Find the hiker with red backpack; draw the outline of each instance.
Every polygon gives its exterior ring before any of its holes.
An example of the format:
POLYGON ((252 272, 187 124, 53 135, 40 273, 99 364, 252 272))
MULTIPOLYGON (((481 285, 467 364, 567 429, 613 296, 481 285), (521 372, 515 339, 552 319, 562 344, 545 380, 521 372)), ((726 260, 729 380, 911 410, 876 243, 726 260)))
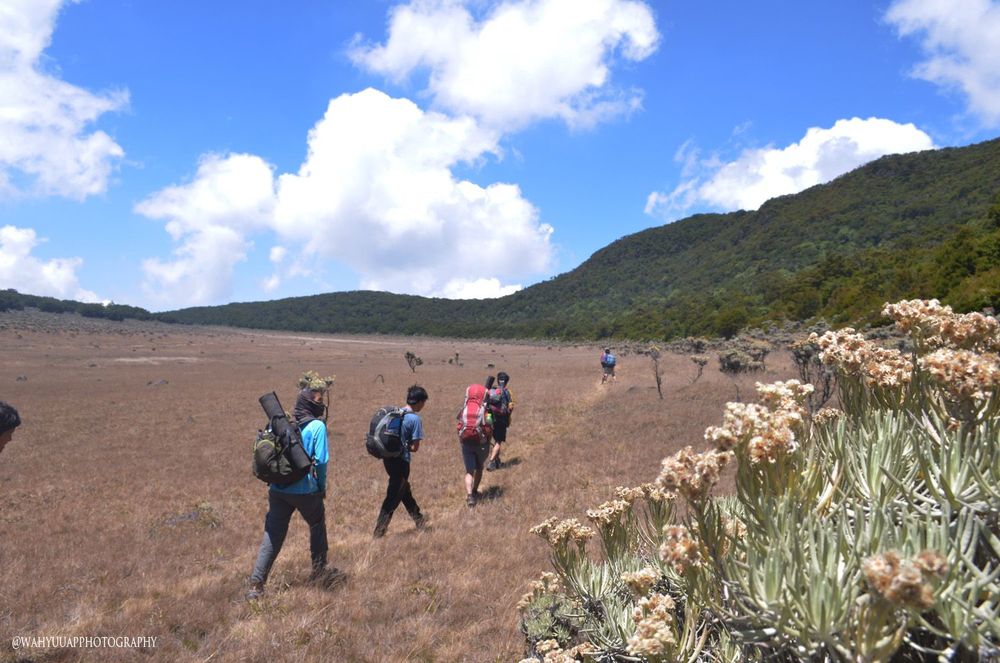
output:
MULTIPOLYGON (((489 451, 489 445, 492 433, 492 416, 488 409, 486 402, 488 387, 478 384, 472 384, 466 389, 464 405, 456 417, 458 435, 465 471, 466 505, 470 508, 474 508, 479 498, 478 490, 489 451)), ((486 383, 491 386, 493 381, 492 375, 486 383)))
POLYGON ((513 395, 508 386, 510 378, 506 372, 499 371, 496 378, 496 386, 489 390, 487 400, 489 409, 492 415, 493 423, 493 444, 486 471, 493 471, 502 468, 501 451, 501 445, 506 442, 507 430, 511 423, 511 418, 514 406, 514 400, 513 395))

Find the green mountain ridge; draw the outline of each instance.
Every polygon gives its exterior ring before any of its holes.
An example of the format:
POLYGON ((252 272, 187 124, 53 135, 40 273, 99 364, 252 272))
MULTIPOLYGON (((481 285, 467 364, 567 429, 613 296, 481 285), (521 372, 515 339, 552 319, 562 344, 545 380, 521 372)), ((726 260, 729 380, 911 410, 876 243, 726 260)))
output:
POLYGON ((664 339, 690 335, 729 335, 748 325, 823 317, 835 323, 876 321, 883 301, 933 296, 962 310, 1000 305, 1000 138, 974 145, 883 157, 822 185, 767 201, 758 211, 696 215, 626 236, 602 248, 575 269, 502 298, 490 300, 452 300, 366 291, 341 292, 277 300, 180 309, 150 316, 169 321, 316 332, 411 334, 472 337, 595 339, 607 338, 664 339))

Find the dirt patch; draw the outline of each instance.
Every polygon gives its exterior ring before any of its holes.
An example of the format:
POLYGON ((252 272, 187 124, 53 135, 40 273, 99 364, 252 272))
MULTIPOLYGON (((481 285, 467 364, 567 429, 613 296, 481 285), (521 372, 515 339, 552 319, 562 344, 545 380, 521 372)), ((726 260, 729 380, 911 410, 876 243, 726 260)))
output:
POLYGON ((117 357, 112 359, 112 361, 125 363, 158 365, 168 363, 194 363, 205 360, 195 357, 185 357, 181 356, 175 357, 117 357))

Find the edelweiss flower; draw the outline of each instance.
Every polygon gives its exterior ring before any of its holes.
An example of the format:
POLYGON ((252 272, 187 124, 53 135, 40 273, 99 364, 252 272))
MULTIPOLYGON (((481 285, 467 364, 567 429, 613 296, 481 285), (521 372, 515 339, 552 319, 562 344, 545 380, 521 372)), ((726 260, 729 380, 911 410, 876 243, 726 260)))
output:
POLYGON ((846 414, 842 410, 830 407, 824 407, 813 415, 813 422, 819 425, 825 424, 838 419, 846 414))
POLYGON ((644 497, 643 489, 641 486, 632 488, 619 486, 615 489, 614 493, 617 499, 633 504, 635 501, 644 497))
POLYGON ((772 409, 791 409, 797 406, 801 407, 809 395, 813 393, 814 389, 813 384, 803 383, 796 379, 783 382, 775 382, 770 384, 756 383, 756 389, 763 404, 772 409))
POLYGON ((925 550, 913 560, 902 559, 898 552, 890 551, 868 558, 863 565, 863 571, 870 586, 884 599, 901 607, 919 610, 926 610, 934 604, 933 588, 929 579, 942 576, 947 572, 947 562, 940 554, 932 550, 925 550))
POLYGON ((587 518, 600 527, 607 527, 618 522, 622 514, 631 509, 631 503, 624 500, 619 499, 603 503, 595 509, 586 511, 587 518))
POLYGON ((559 520, 553 517, 530 529, 529 532, 545 538, 554 547, 565 545, 571 541, 581 546, 593 535, 593 529, 583 525, 576 519, 559 520))
POLYGON ((663 460, 661 472, 657 480, 658 485, 668 490, 679 492, 692 502, 704 499, 714 485, 718 482, 721 472, 733 457, 732 452, 711 450, 696 455, 689 445, 674 455, 663 460))
POLYGON ((682 574, 690 568, 701 566, 702 557, 699 543, 692 537, 688 528, 681 526, 666 526, 664 530, 665 539, 660 549, 660 558, 671 565, 677 573, 682 574))
POLYGON ((660 572, 650 567, 647 567, 639 571, 633 573, 629 572, 623 572, 620 577, 623 583, 637 596, 644 596, 660 578, 660 572))
POLYGON ((955 314, 950 306, 942 306, 938 300, 912 300, 891 304, 886 304, 883 310, 883 314, 894 319, 899 330, 913 335, 927 347, 936 348, 942 347, 983 351, 1000 351, 1000 322, 995 318, 976 312, 964 314, 955 314))
POLYGON ((1000 382, 1000 358, 995 354, 979 354, 966 350, 940 349, 918 360, 919 365, 923 369, 954 398, 981 401, 993 396, 1000 382))
POLYGON ((636 622, 636 632, 627 642, 628 652, 634 655, 655 658, 668 653, 676 644, 676 637, 674 633, 674 621, 673 612, 675 605, 673 600, 669 596, 662 594, 654 594, 649 597, 641 599, 634 610, 634 618, 636 622))

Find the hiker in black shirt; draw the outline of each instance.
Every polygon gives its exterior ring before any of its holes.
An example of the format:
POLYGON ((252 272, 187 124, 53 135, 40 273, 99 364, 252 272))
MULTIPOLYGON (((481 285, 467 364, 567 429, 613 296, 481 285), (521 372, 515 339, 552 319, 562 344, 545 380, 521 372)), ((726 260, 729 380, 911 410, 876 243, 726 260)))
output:
POLYGON ((501 371, 497 374, 496 387, 490 390, 487 400, 493 420, 493 446, 487 467, 487 471, 492 471, 502 467, 502 462, 500 457, 501 447, 506 441, 507 430, 510 425, 514 402, 513 394, 508 388, 510 377, 506 372, 501 371))
POLYGON ((426 520, 413 496, 409 482, 411 454, 417 452, 424 434, 421 418, 418 414, 424 407, 428 398, 427 390, 417 385, 412 385, 408 390, 401 431, 402 454, 397 457, 382 459, 388 478, 386 496, 382 504, 373 534, 373 538, 380 538, 384 536, 395 511, 402 502, 418 529, 425 529, 426 520))

